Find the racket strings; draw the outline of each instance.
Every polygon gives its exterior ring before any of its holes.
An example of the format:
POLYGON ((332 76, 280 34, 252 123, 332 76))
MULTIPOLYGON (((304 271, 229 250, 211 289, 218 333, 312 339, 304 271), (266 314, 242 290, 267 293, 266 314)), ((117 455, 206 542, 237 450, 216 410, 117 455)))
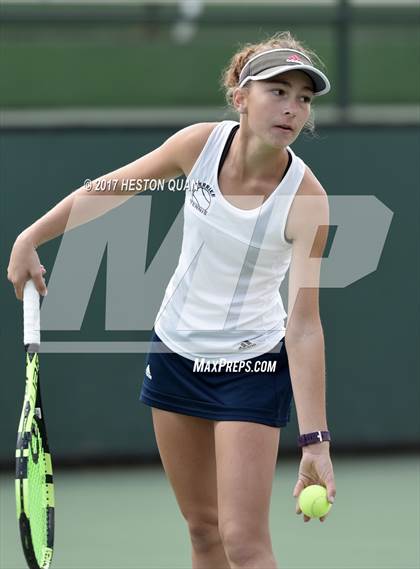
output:
POLYGON ((49 502, 48 497, 48 486, 46 482, 46 460, 41 435, 35 421, 34 420, 32 428, 32 433, 29 450, 28 463, 28 494, 29 516, 33 547, 38 564, 42 567, 45 559, 48 540, 48 512, 47 507, 49 502))

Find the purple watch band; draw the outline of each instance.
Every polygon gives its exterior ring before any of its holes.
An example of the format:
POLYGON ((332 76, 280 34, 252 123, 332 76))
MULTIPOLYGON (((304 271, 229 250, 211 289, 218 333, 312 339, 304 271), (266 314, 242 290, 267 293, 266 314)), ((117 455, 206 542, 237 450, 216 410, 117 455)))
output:
POLYGON ((326 441, 331 441, 331 436, 329 431, 315 431, 315 432, 304 434, 299 436, 297 440, 299 448, 301 447, 326 441))

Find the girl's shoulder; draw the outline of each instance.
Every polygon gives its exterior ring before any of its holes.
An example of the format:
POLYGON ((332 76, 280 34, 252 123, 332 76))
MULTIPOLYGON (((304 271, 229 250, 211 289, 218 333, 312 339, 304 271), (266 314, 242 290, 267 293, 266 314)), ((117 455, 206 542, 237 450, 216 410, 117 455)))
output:
POLYGON ((289 211, 286 230, 286 236, 289 241, 293 241, 300 235, 302 235, 311 224, 317 220, 324 220, 328 218, 328 198, 326 192, 317 178, 310 168, 305 163, 305 169, 303 177, 289 211), (306 199, 300 199, 303 195, 306 199))
POLYGON ((205 122, 201 123, 196 123, 187 127, 178 133, 180 136, 179 141, 182 146, 182 168, 185 175, 188 175, 197 160, 213 130, 221 123, 218 122, 205 122))
POLYGON ((323 187, 314 173, 306 163, 303 177, 300 185, 296 195, 309 195, 318 196, 327 195, 323 187))

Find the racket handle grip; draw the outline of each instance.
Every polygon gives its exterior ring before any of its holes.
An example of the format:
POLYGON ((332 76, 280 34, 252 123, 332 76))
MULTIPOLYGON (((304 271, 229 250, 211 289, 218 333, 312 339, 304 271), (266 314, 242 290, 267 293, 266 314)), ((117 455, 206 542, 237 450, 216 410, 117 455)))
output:
POLYGON ((24 287, 23 296, 24 331, 24 345, 33 344, 40 345, 40 296, 32 279, 27 281, 24 287))

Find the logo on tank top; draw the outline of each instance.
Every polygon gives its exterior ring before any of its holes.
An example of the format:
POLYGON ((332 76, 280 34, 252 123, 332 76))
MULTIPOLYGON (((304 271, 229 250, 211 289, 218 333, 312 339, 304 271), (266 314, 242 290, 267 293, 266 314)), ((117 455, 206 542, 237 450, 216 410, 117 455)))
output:
POLYGON ((150 365, 148 364, 145 371, 146 376, 150 379, 152 379, 152 373, 151 375, 150 365))
POLYGON ((204 182, 199 181, 195 181, 192 185, 188 187, 190 194, 190 202, 193 207, 206 216, 211 203, 212 197, 215 197, 215 193, 211 186, 204 182))

